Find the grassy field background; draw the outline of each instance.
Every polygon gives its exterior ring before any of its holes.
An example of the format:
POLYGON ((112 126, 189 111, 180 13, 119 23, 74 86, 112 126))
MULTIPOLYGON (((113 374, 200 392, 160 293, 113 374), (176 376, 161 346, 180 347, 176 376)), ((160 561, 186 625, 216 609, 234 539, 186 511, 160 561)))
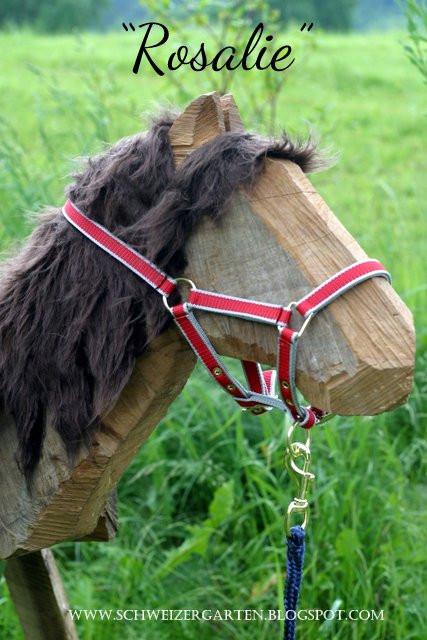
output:
MULTIPOLYGON (((295 135, 314 127, 323 145, 341 153, 336 167, 311 177, 317 189, 368 254, 383 261, 392 273, 395 288, 414 312, 417 330, 417 378, 409 404, 393 412, 375 418, 339 418, 314 433, 314 486, 301 609, 384 609, 384 622, 300 622, 300 639, 421 640, 427 636, 426 537, 426 336, 425 210, 427 183, 425 176, 426 122, 426 86, 406 58, 402 47, 403 33, 342 36, 320 34, 297 42, 296 64, 284 78, 285 85, 278 104, 277 132, 284 126, 295 135)), ((281 605, 285 558, 283 515, 293 491, 282 467, 284 430, 279 416, 247 417, 221 398, 199 369, 120 482, 120 536, 111 544, 61 544, 55 549, 72 608, 95 609, 278 609, 281 605)), ((218 73, 190 74, 159 78, 152 74, 130 73, 138 43, 127 34, 44 37, 25 32, 0 33, 0 247, 6 250, 31 229, 23 213, 63 201, 63 191, 77 156, 98 152, 104 144, 141 129, 141 114, 168 103, 183 107, 190 98, 218 86, 218 73)), ((109 639, 149 640, 230 638, 267 639, 279 637, 279 625, 272 622, 109 622, 81 620, 78 624, 81 640, 109 639)), ((258 76, 246 73, 227 77, 249 130, 267 131, 268 111, 258 76)), ((0 635, 8 640, 23 638, 3 578, 0 584, 0 635)))

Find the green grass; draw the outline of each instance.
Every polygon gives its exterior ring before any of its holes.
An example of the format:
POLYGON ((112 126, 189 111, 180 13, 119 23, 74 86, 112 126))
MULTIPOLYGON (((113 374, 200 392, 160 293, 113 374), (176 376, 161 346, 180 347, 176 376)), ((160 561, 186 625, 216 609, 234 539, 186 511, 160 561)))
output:
MULTIPOLYGON (((425 90, 422 79, 406 59, 400 43, 403 33, 343 36, 316 35, 309 46, 301 40, 292 74, 287 75, 278 110, 280 124, 296 134, 314 126, 323 144, 342 153, 337 167, 312 178, 319 192, 369 254, 384 261, 393 274, 395 288, 414 312, 418 338, 417 378, 410 403, 396 411, 373 418, 339 418, 313 434, 314 486, 301 608, 384 609, 384 622, 300 623, 300 639, 419 640, 425 636, 427 591, 423 573, 426 567, 426 357, 426 297, 424 220, 427 185, 424 175, 426 136, 425 90)), ((111 544, 61 544, 55 549, 72 607, 88 609, 276 609, 280 606, 284 564, 283 515, 293 492, 282 466, 284 431, 279 415, 249 417, 236 410, 198 370, 120 482, 120 535, 111 544)), ((25 32, 0 34, 0 246, 5 249, 29 230, 23 211, 38 209, 45 203, 61 204, 72 157, 97 152, 104 141, 112 142, 141 128, 139 113, 169 102, 184 106, 188 95, 169 78, 130 74, 137 43, 128 34, 47 38, 25 32)), ((279 636, 279 625, 269 622, 79 622, 81 639, 156 640, 210 638, 268 639, 279 636)), ((253 110, 253 101, 264 102, 258 76, 234 76, 232 89, 249 129, 264 131, 268 122, 253 110)), ((23 638, 4 581, 0 584, 0 632, 8 640, 23 638)), ((209 73, 193 76, 186 70, 186 92, 192 96, 210 89, 219 80, 209 73)))

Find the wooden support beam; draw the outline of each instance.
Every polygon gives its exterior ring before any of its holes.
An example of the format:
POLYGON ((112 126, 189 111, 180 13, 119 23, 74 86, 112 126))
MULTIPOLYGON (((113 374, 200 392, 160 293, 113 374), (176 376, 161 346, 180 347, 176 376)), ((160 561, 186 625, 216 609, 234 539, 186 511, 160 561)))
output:
POLYGON ((42 550, 8 560, 5 572, 5 576, 11 596, 21 624, 26 640, 78 640, 77 632, 69 611, 69 606, 61 578, 52 553, 51 549, 42 550))

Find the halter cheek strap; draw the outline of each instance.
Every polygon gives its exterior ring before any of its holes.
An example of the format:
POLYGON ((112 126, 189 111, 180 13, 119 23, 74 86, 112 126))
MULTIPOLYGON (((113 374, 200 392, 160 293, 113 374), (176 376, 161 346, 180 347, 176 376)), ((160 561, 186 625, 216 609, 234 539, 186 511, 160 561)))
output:
POLYGON ((299 401, 295 378, 298 343, 305 329, 316 314, 331 302, 358 284, 370 278, 378 276, 391 280, 390 275, 379 261, 370 259, 362 260, 343 269, 320 285, 296 303, 292 303, 286 307, 197 289, 191 281, 181 278, 172 278, 147 259, 120 240, 102 226, 90 220, 68 199, 62 210, 65 217, 71 224, 89 239, 136 274, 162 295, 166 307, 197 356, 217 383, 244 409, 258 415, 273 408, 288 412, 293 420, 299 423, 301 427, 310 428, 328 414, 317 407, 304 406, 299 401), (248 387, 244 387, 225 366, 193 313, 193 309, 206 311, 273 325, 278 329, 277 375, 281 398, 274 394, 276 370, 263 371, 259 364, 249 361, 241 361, 248 387), (192 285, 187 302, 170 307, 166 299, 177 287, 179 280, 185 280, 192 285), (295 312, 303 318, 303 325, 298 332, 289 325, 295 312))

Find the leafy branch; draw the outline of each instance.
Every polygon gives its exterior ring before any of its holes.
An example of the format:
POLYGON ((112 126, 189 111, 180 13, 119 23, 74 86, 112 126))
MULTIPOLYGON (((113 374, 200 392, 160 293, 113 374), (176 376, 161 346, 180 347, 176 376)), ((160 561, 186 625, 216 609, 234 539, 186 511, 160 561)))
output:
MULTIPOLYGON (((280 33, 283 29, 280 11, 272 6, 267 0, 253 0, 250 5, 244 0, 207 0, 191 1, 184 5, 175 6, 171 0, 149 0, 144 2, 144 6, 157 21, 167 25, 170 31, 184 43, 192 42, 196 33, 198 42, 209 42, 209 46, 218 51, 231 43, 237 52, 244 50, 250 34, 259 22, 268 25, 269 33, 280 33)), ((276 128, 278 104, 287 79, 284 74, 269 68, 259 73, 256 79, 257 91, 251 90, 251 86, 248 82, 247 72, 223 70, 219 73, 207 73, 209 87, 204 87, 204 79, 200 78, 201 90, 215 90, 223 94, 228 93, 235 89, 244 95, 249 107, 251 119, 265 124, 271 134, 276 128), (259 100, 261 94, 263 99, 259 100)), ((188 99, 188 91, 184 73, 175 73, 167 76, 178 90, 179 95, 188 99)))
POLYGON ((427 6, 425 0, 407 0, 405 13, 407 21, 407 26, 409 41, 404 47, 410 60, 418 69, 422 74, 427 84, 427 6))

